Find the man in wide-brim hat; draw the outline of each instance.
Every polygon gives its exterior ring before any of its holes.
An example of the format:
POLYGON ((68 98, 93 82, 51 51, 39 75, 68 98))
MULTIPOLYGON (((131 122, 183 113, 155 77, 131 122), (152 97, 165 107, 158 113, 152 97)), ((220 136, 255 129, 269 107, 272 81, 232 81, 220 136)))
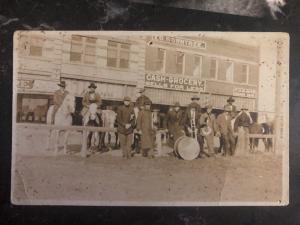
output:
POLYGON ((235 98, 234 100, 233 96, 230 96, 227 100, 227 104, 223 107, 230 107, 231 111, 230 116, 231 114, 232 120, 236 115, 236 107, 233 103, 235 102, 235 98))
POLYGON ((85 116, 88 111, 90 104, 95 103, 96 103, 99 108, 100 108, 102 101, 100 94, 96 92, 96 88, 97 88, 96 84, 93 82, 88 86, 89 90, 84 94, 82 101, 83 108, 81 112, 82 116, 85 116))
POLYGON ((153 125, 151 107, 152 102, 147 100, 146 102, 145 100, 145 107, 143 110, 139 111, 137 121, 137 131, 141 133, 141 142, 142 156, 147 157, 153 158, 154 156, 154 148, 155 130, 153 129, 153 125))
POLYGON ((53 98, 53 105, 54 103, 53 111, 51 117, 51 123, 55 123, 54 122, 55 115, 57 111, 63 102, 65 98, 69 93, 66 89, 65 91, 66 86, 66 82, 64 81, 59 81, 61 82, 57 84, 60 88, 56 91, 55 92, 53 98))
POLYGON ((137 108, 138 106, 139 111, 140 110, 144 109, 145 103, 145 102, 149 101, 148 102, 150 101, 151 102, 150 98, 145 95, 145 90, 144 88, 140 88, 138 91, 138 96, 139 94, 138 99, 137 97, 135 104, 137 108))
POLYGON ((128 159, 131 158, 131 146, 133 138, 133 132, 135 125, 135 116, 134 112, 133 107, 131 104, 131 99, 129 96, 125 96, 123 100, 123 105, 118 107, 116 120, 118 127, 117 125, 117 130, 119 135, 121 150, 122 148, 122 153, 123 157, 128 159))

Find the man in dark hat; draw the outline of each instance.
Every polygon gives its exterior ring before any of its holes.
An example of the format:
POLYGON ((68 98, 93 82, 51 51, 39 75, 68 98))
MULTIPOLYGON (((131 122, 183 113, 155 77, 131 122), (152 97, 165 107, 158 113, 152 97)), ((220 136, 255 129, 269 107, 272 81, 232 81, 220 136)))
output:
POLYGON ((236 107, 233 103, 235 102, 235 98, 234 100, 233 96, 230 96, 227 100, 227 104, 223 107, 230 107, 231 111, 230 116, 231 114, 232 119, 235 118, 236 114, 236 107))
POLYGON ((88 87, 89 89, 84 95, 82 101, 83 108, 81 112, 82 116, 84 117, 87 112, 88 112, 90 104, 95 103, 97 104, 99 108, 100 108, 102 101, 100 94, 96 92, 97 85, 96 87, 95 83, 91 83, 88 87))
POLYGON ((133 138, 133 132, 135 125, 135 116, 133 108, 130 97, 126 96, 125 98, 124 96, 124 103, 122 106, 118 107, 116 120, 117 124, 117 128, 123 157, 128 159, 131 158, 131 146, 133 138))
POLYGON ((235 141, 234 134, 231 123, 231 114, 230 116, 231 111, 231 107, 230 106, 226 106, 224 107, 224 111, 222 114, 218 115, 216 122, 216 136, 220 137, 222 142, 223 142, 224 148, 223 156, 233 155, 235 150, 235 141))
POLYGON ((145 101, 144 109, 140 111, 139 110, 137 121, 137 131, 141 133, 141 144, 142 154, 144 157, 148 157, 153 158, 154 156, 154 149, 155 131, 153 122, 152 118, 151 105, 151 101, 146 100, 148 101, 145 101))
POLYGON ((179 102, 176 102, 172 108, 173 108, 173 110, 169 110, 165 118, 164 125, 164 126, 167 130, 170 136, 169 143, 172 147, 175 141, 173 137, 177 135, 175 134, 184 128, 181 126, 181 121, 183 118, 183 112, 180 108, 180 106, 179 102))
POLYGON ((200 149, 200 153, 199 157, 203 157, 206 155, 204 151, 204 139, 202 135, 200 135, 200 125, 199 121, 201 116, 201 107, 199 103, 199 96, 194 96, 191 98, 192 102, 188 105, 181 122, 182 125, 185 129, 186 135, 194 138, 197 139, 200 149))
POLYGON ((61 81, 61 82, 57 84, 60 88, 56 91, 55 92, 53 98, 53 103, 54 105, 52 114, 51 118, 51 122, 53 125, 54 121, 55 115, 57 111, 63 102, 65 98, 69 93, 66 89, 65 91, 66 85, 65 81, 61 81))
POLYGON ((151 102, 150 98, 145 95, 145 89, 143 88, 141 89, 139 89, 138 93, 139 95, 137 99, 136 98, 136 102, 135 105, 139 108, 137 109, 142 110, 144 107, 146 101, 151 102))

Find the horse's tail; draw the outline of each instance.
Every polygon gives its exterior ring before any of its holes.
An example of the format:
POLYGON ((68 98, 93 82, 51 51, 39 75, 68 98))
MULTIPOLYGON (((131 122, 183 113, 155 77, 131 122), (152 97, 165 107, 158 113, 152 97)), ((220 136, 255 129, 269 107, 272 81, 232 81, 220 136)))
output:
POLYGON ((55 105, 51 105, 48 110, 47 112, 46 121, 47 124, 51 124, 52 122, 52 117, 54 106, 55 105))

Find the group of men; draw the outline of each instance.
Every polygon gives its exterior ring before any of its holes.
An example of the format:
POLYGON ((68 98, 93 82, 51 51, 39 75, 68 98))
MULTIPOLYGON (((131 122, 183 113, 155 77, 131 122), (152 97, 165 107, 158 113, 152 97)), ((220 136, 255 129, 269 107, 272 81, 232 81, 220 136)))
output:
MULTIPOLYGON (((202 109, 199 103, 199 96, 193 96, 189 105, 183 110, 178 102, 171 106, 164 119, 163 128, 167 131, 169 138, 169 143, 172 147, 178 137, 184 131, 186 135, 195 138, 199 144, 200 150, 199 157, 209 157, 222 152, 223 156, 234 155, 237 142, 237 130, 242 127, 245 132, 249 132, 249 125, 253 122, 247 108, 243 106, 238 114, 232 97, 227 98, 227 103, 224 107, 224 111, 216 117, 212 112, 212 105, 207 105, 202 109), (214 141, 215 136, 220 138, 220 146, 218 150, 215 150, 214 141), (209 150, 206 153, 204 150, 204 142, 209 150), (232 127, 232 119, 237 119, 232 127)), ((145 89, 140 89, 138 97, 134 103, 129 96, 124 97, 122 106, 118 106, 116 120, 117 130, 120 142, 123 158, 132 158, 132 145, 134 137, 134 131, 140 138, 140 147, 143 156, 152 158, 154 157, 155 139, 156 130, 158 129, 157 124, 157 120, 154 120, 151 108, 152 102, 145 94, 145 89)), ((84 95, 82 101, 83 108, 81 112, 83 117, 87 111, 90 104, 95 102, 100 108, 101 104, 101 96, 95 91, 97 87, 94 83, 90 83, 88 91, 84 95)), ((54 103, 56 111, 62 102, 64 97, 68 92, 65 89, 66 85, 64 81, 59 84, 60 88, 54 95, 54 103)))

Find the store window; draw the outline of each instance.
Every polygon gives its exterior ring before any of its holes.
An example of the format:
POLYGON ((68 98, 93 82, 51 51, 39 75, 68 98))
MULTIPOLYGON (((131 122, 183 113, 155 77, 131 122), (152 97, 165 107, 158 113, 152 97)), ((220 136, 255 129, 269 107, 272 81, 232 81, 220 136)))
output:
POLYGON ((92 37, 87 37, 76 35, 72 35, 71 44, 70 57, 70 61, 72 62, 76 62, 90 64, 95 64, 96 56, 96 43, 97 39, 92 37))
POLYGON ((233 82, 233 62, 229 61, 221 60, 219 60, 218 73, 218 80, 225 81, 233 82))
POLYGON ((129 68, 130 47, 130 44, 125 43, 121 43, 114 41, 109 40, 108 42, 107 51, 107 66, 111 67, 120 68, 129 68))
POLYGON ((19 40, 20 54, 23 55, 28 56, 39 57, 43 56, 43 51, 45 42, 45 38, 38 36, 21 35, 19 40))
POLYGON ((17 121, 20 122, 25 122, 42 123, 46 123, 47 112, 49 107, 49 98, 51 97, 44 95, 27 95, 23 94, 25 95, 19 95, 18 98, 18 116, 17 121))

